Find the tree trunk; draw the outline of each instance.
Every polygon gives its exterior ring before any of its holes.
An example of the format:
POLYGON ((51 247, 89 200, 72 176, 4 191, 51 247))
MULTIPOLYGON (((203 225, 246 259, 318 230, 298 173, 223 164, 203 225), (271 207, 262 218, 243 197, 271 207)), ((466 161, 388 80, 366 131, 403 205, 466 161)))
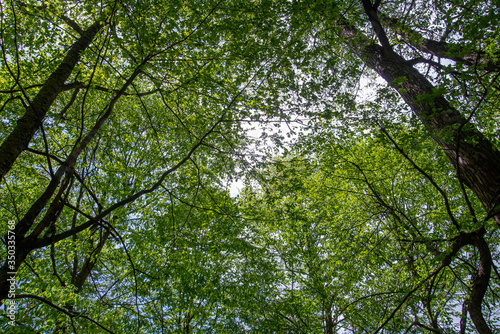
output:
POLYGON ((424 38, 420 33, 405 26, 395 19, 381 14, 384 23, 387 22, 388 26, 399 35, 407 42, 422 52, 441 58, 450 59, 468 66, 476 66, 479 68, 489 71, 500 71, 500 60, 489 57, 484 51, 465 51, 462 46, 452 43, 424 38))
MULTIPOLYGON (((380 75, 387 83, 395 88, 406 103, 426 127, 434 139, 442 149, 456 170, 458 179, 471 189, 489 212, 489 216, 495 218, 500 224, 500 215, 495 208, 500 204, 500 153, 468 120, 449 104, 443 95, 436 93, 432 84, 402 57, 394 52, 392 47, 378 45, 373 43, 342 17, 336 22, 340 30, 339 34, 354 53, 370 68, 380 75), (394 85, 396 79, 398 84, 394 85)), ((479 333, 484 334, 492 333, 482 314, 482 304, 489 282, 492 261, 490 250, 482 235, 487 231, 483 228, 471 233, 461 233, 454 243, 452 255, 447 257, 448 265, 461 247, 465 245, 473 245, 479 250, 480 260, 478 270, 472 282, 472 287, 468 302, 468 310, 475 327, 479 333)), ((385 40, 378 35, 386 33, 376 30, 377 35, 382 42, 385 40)))
POLYGON ((325 324, 325 334, 334 334, 334 329, 335 327, 332 315, 331 309, 327 309, 326 311, 325 324))
POLYGON ((30 103, 23 116, 17 122, 16 126, 0 147, 0 182, 7 173, 9 172, 17 158, 27 147, 38 128, 42 125, 43 120, 51 106, 63 88, 65 82, 71 74, 75 66, 78 62, 82 53, 91 43, 102 26, 101 22, 96 20, 71 47, 63 60, 56 70, 51 74, 35 97, 30 103))
POLYGON ((485 320, 482 313, 482 302, 488 287, 491 273, 492 261, 491 252, 482 234, 478 234, 473 237, 471 242, 479 251, 479 266, 477 271, 472 280, 472 287, 467 306, 469 313, 474 324, 479 333, 484 334, 491 334, 492 332, 485 320))

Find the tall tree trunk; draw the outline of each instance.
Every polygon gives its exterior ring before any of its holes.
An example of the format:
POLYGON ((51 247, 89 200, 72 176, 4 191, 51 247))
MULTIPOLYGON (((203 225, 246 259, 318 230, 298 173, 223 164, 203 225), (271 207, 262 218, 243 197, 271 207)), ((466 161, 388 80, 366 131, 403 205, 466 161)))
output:
POLYGON ((399 83, 395 88, 406 103, 427 128, 434 139, 443 150, 456 170, 460 181, 469 187, 495 219, 500 223, 500 217, 493 210, 500 202, 500 152, 462 115, 448 103, 444 96, 435 93, 434 86, 402 57, 390 49, 373 43, 342 17, 338 22, 340 34, 351 49, 367 66, 375 71, 391 86, 398 78, 399 83))
POLYGON ((83 286, 95 265, 97 261, 98 255, 99 255, 107 240, 111 233, 111 229, 106 229, 100 237, 99 241, 95 248, 90 252, 86 255, 80 271, 80 272, 76 273, 72 278, 71 283, 76 288, 78 293, 82 290, 83 286))
MULTIPOLYGON (((0 270, 0 304, 9 294, 10 282, 9 278, 14 277, 13 275, 21 265, 32 250, 43 247, 37 243, 42 232, 57 218, 56 214, 58 205, 60 205, 63 193, 65 191, 71 177, 73 177, 72 172, 79 156, 87 146, 95 137, 103 125, 110 116, 117 102, 136 78, 141 72, 141 67, 151 58, 147 57, 144 61, 140 63, 122 87, 115 95, 107 106, 105 111, 77 146, 71 152, 64 163, 59 167, 43 193, 27 211, 23 217, 16 225, 14 229, 16 254, 15 264, 12 267, 7 256, 0 270), (58 188, 59 190, 49 207, 44 216, 27 237, 26 234, 31 230, 36 219, 48 203, 58 188), (66 175, 62 185, 60 185, 62 177, 66 175)), ((9 232, 4 235, 4 240, 8 240, 9 232)), ((58 241, 48 238, 51 243, 58 241)))
POLYGON ((9 172, 17 158, 27 147, 38 128, 42 125, 43 120, 55 100, 63 88, 65 81, 68 79, 79 60, 81 55, 89 46, 102 26, 101 22, 98 20, 89 27, 71 47, 63 60, 56 70, 51 74, 35 97, 30 103, 23 116, 17 122, 17 124, 13 130, 0 146, 0 182, 7 173, 9 172))

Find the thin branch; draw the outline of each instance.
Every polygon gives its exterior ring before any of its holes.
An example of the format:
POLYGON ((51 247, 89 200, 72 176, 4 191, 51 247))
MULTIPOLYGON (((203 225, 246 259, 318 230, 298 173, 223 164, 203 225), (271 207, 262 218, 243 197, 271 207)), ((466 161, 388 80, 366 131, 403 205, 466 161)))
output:
POLYGON ((105 327, 98 322, 91 318, 82 314, 81 312, 71 311, 72 310, 67 310, 61 307, 42 297, 36 295, 30 294, 19 294, 14 297, 14 299, 22 299, 27 298, 34 299, 38 300, 59 311, 65 314, 69 317, 72 318, 77 317, 83 318, 95 324, 104 330, 109 333, 114 334, 114 332, 105 327))
POLYGON ((458 232, 462 231, 458 222, 451 211, 451 209, 448 197, 444 191, 434 180, 431 175, 430 175, 417 165, 396 142, 389 134, 384 127, 380 127, 381 132, 391 141, 396 149, 404 158, 410 162, 412 166, 428 180, 439 193, 443 198, 446 209, 449 217, 456 228, 458 232))
POLYGON ((80 35, 82 35, 84 34, 84 30, 73 20, 65 15, 61 16, 61 18, 74 30, 80 35))

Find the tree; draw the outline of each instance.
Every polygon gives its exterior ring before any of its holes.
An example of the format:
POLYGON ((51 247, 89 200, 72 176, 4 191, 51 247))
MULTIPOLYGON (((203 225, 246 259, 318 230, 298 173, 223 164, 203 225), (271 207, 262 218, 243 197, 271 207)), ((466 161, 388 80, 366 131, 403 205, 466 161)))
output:
POLYGON ((488 318, 490 302, 496 303, 496 282, 492 280, 500 196, 498 137, 498 7, 494 2, 464 1, 328 1, 140 1, 130 5, 122 1, 15 1, 1 5, 1 43, 0 216, 4 233, 3 265, 0 269, 0 300, 8 300, 14 271, 20 284, 16 296, 28 311, 17 319, 22 330, 47 331, 210 331, 303 331, 366 330, 381 331, 448 330, 453 308, 463 305, 461 333, 472 327, 465 319, 468 312, 477 331, 490 334, 496 324, 488 318), (261 174, 259 187, 273 190, 248 189, 238 203, 227 197, 227 183, 240 171, 261 174), (357 270, 361 265, 364 271, 345 280, 322 285, 334 272, 357 270), (331 233, 354 220, 368 224, 366 231, 359 226, 332 239, 331 233), (244 123, 261 125, 264 134, 255 141, 245 133, 244 123), (334 219, 326 214, 346 200, 345 215, 334 219), (333 300, 331 295, 351 289, 357 281, 356 294, 333 300), (337 188, 329 173, 334 173, 353 194, 337 188), (370 301, 371 314, 355 308, 362 301, 370 301), (50 308, 50 321, 31 323, 50 308), (299 146, 286 146, 286 136, 299 140, 299 146), (362 240, 349 246, 341 242, 358 236, 362 240), (368 246, 377 254, 358 255, 368 246), (363 87, 371 87, 372 97, 364 95, 363 87), (207 246, 220 239, 222 248, 207 246), (302 159, 320 159, 302 166, 302 159), (338 148, 348 146, 357 156, 338 148), (351 261, 339 266, 339 257, 351 261), (343 173, 331 168, 341 164, 343 173), (265 233, 280 235, 278 241, 265 233), (283 227, 273 222, 283 218, 283 227), (391 173, 400 167, 404 174, 391 173))
MULTIPOLYGON (((492 87, 498 77, 497 68, 484 63, 480 56, 473 59, 465 57, 471 48, 484 46, 472 41, 471 45, 457 45, 442 43, 448 52, 457 50, 463 52, 458 58, 451 55, 447 57, 469 66, 473 65, 475 71, 484 71, 474 79, 483 87, 480 98, 472 99, 455 97, 454 102, 466 110, 467 104, 473 101, 468 113, 461 113, 442 92, 447 83, 446 79, 441 82, 442 87, 436 87, 432 82, 432 78, 426 78, 413 66, 422 60, 421 54, 415 60, 403 58, 408 54, 413 55, 410 50, 396 48, 379 14, 382 3, 362 0, 362 7, 355 9, 367 18, 379 43, 374 43, 343 14, 334 15, 334 23, 338 28, 337 33, 355 54, 370 68, 396 89, 406 104, 427 128, 433 138, 437 142, 456 170, 458 180, 471 189, 488 211, 482 220, 483 224, 473 232, 461 232, 454 244, 450 255, 455 255, 457 251, 466 245, 477 246, 481 259, 468 304, 468 310, 477 330, 482 333, 491 333, 481 311, 482 299, 486 291, 491 271, 491 262, 490 248, 483 238, 485 222, 494 217, 499 222, 496 211, 500 186, 498 178, 498 164, 500 157, 498 150, 477 128, 471 119, 482 116, 477 111, 487 99, 496 104, 492 87), (493 73, 489 72, 492 67, 493 73)), ((458 5, 435 2, 436 9, 448 15, 444 20, 438 23, 447 29, 441 39, 467 37, 468 24, 467 20, 461 20, 462 29, 457 29, 457 24, 450 12, 457 10, 458 5)), ((489 22, 490 14, 485 8, 478 6, 475 12, 481 17, 481 22, 489 22)), ((387 21, 402 20, 399 15, 411 15, 411 12, 400 13, 389 3, 386 9, 397 15, 387 21)), ((488 34, 485 30, 486 41, 498 40, 498 36, 488 34)), ((465 5, 462 10, 466 11, 477 4, 472 2, 465 5)), ((408 42, 409 46, 426 44, 413 39, 413 43, 408 42)), ((417 47, 418 51, 429 52, 429 48, 417 47)), ((487 54, 486 50, 472 50, 479 54, 487 54)), ((425 42, 433 37, 424 36, 425 42)), ((418 30, 410 25, 409 30, 418 30)), ((417 12, 419 3, 413 11, 417 12)), ((399 33, 397 37, 406 37, 399 33)), ((474 17, 476 23, 479 17, 474 17)))
MULTIPOLYGON (((23 289, 16 297, 44 303, 73 320, 79 317, 97 323, 80 312, 75 293, 81 292, 94 271, 100 271, 101 256, 108 260, 114 246, 126 251, 124 240, 127 225, 145 215, 140 209, 152 203, 144 196, 159 190, 175 193, 190 174, 198 183, 198 191, 209 177, 212 191, 223 189, 223 181, 233 165, 224 152, 233 152, 241 143, 238 123, 229 122, 234 115, 229 112, 251 78, 239 76, 224 65, 228 56, 222 42, 224 35, 223 22, 214 18, 218 3, 178 2, 174 3, 150 2, 130 6, 120 2, 74 2, 68 7, 66 2, 37 3, 14 1, 2 6, 2 146, 1 150, 2 172, 2 216, 5 246, 0 274, 0 299, 8 298, 14 271, 23 289), (13 241, 15 257, 8 257, 7 241, 13 241), (56 300, 67 293, 67 298, 56 300)), ((162 197, 156 210, 173 205, 162 197)), ((66 329, 59 321, 54 324, 56 331, 66 329)), ((235 59, 230 66, 238 66, 235 59)))
MULTIPOLYGON (((435 86, 417 70, 413 68, 415 61, 405 59, 394 50, 378 15, 378 2, 374 4, 367 0, 362 2, 363 9, 371 24, 380 44, 373 44, 348 22, 337 21, 341 29, 341 35, 354 53, 364 61, 367 66, 374 70, 389 84, 394 85, 401 97, 423 123, 428 127, 436 141, 443 150, 457 170, 460 180, 473 190, 494 217, 494 209, 498 203, 500 184, 498 180, 498 163, 500 159, 500 152, 471 124, 470 119, 475 114, 462 114, 448 102, 444 95, 437 92, 435 86), (426 95, 430 98, 422 100, 426 95)), ((472 64, 481 67, 480 58, 472 64)), ((447 48, 451 50, 453 46, 445 44, 447 48)), ((489 92, 485 91, 486 97, 489 92)))
POLYGON ((469 311, 475 327, 479 327, 475 311, 484 319, 488 329, 493 331, 496 325, 491 316, 496 313, 496 280, 483 277, 489 266, 495 266, 490 250, 498 251, 495 242, 499 231, 491 223, 487 226, 489 231, 476 232, 483 224, 474 220, 471 212, 486 214, 479 201, 469 202, 443 155, 435 155, 436 145, 428 139, 422 127, 419 132, 400 130, 398 139, 386 132, 376 136, 341 139, 328 130, 309 136, 293 151, 294 156, 274 161, 256 186, 249 187, 242 197, 245 215, 258 232, 254 238, 267 246, 276 270, 287 278, 275 283, 281 291, 290 291, 289 297, 280 296, 275 302, 289 306, 286 311, 268 308, 293 324, 287 331, 333 333, 342 331, 387 332, 449 332, 461 327, 461 333, 470 328, 466 318, 469 311), (302 307, 292 308, 294 298, 302 307), (476 303, 483 306, 473 311, 476 303))
POLYGON ((458 226, 452 247, 443 266, 465 246, 474 245, 480 252, 482 261, 478 265, 468 307, 469 312, 478 332, 491 333, 482 314, 482 301, 489 282, 492 262, 490 256, 492 247, 484 239, 485 227, 490 219, 497 219, 499 189, 498 172, 499 153, 495 136, 497 121, 486 121, 496 119, 498 72, 495 46, 498 42, 498 32, 490 26, 498 7, 469 2, 464 5, 452 2, 435 2, 429 11, 428 3, 380 2, 361 1, 347 4, 307 2, 300 2, 291 14, 311 24, 313 47, 319 45, 323 53, 323 62, 316 58, 315 63, 333 76, 339 73, 360 77, 359 71, 352 69, 363 64, 395 89, 379 88, 374 100, 356 104, 356 93, 350 101, 339 97, 335 91, 340 87, 350 88, 351 83, 339 84, 338 78, 329 85, 327 80, 321 81, 325 76, 304 77, 300 85, 304 90, 298 92, 298 98, 288 103, 300 106, 305 99, 323 113, 323 118, 333 119, 353 131, 380 131, 392 138, 387 129, 392 129, 400 122, 416 127, 415 118, 408 121, 407 110, 411 110, 414 116, 425 128, 454 167, 473 223, 468 229, 458 226), (465 186, 469 188, 488 211, 481 216, 476 216, 477 209, 473 209, 465 186), (425 57, 425 53, 448 58, 448 65, 425 57), (345 57, 340 60, 329 60, 333 51, 345 57), (426 26, 435 26, 435 30, 427 31, 426 26), (337 100, 344 107, 336 107, 337 100))

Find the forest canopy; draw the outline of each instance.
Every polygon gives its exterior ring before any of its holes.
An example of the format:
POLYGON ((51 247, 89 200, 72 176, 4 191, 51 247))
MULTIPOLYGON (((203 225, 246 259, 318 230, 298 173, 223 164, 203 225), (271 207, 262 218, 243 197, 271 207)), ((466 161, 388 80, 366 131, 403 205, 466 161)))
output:
POLYGON ((495 0, 292 0, 169 0, 120 1, 116 0, 0 1, 0 232, 0 329, 10 333, 493 333, 500 331, 500 129, 500 3, 495 0))

